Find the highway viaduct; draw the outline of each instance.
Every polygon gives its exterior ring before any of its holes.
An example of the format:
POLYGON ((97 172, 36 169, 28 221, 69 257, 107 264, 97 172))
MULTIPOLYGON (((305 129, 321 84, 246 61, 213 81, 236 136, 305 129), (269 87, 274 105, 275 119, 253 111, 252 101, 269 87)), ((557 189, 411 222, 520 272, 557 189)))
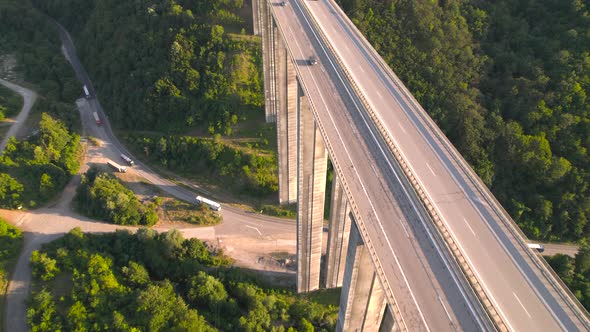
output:
POLYGON ((588 313, 541 259, 527 247, 525 237, 485 186, 405 87, 333 0, 252 0, 254 33, 262 36, 266 121, 277 123, 279 167, 279 203, 297 203, 297 291, 303 292, 343 286, 337 327, 339 331, 372 331, 409 330, 440 331, 475 330, 524 331, 590 330, 588 313), (323 266, 321 250, 328 157, 334 168, 328 236, 328 248, 323 266))

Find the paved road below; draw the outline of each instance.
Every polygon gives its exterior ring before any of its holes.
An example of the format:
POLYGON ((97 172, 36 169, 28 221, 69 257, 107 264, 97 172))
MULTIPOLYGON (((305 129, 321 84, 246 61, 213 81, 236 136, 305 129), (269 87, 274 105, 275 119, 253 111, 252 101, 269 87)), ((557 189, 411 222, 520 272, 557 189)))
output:
POLYGON ((15 136, 22 125, 26 120, 30 112, 30 111, 36 100, 37 96, 36 92, 12 83, 3 79, 0 79, 0 83, 10 89, 18 93, 22 96, 24 100, 23 107, 8 131, 0 143, 0 155, 5 148, 8 142, 8 140, 11 136, 15 136))
POLYGON ((562 254, 567 255, 573 257, 576 255, 579 250, 579 246, 574 244, 567 244, 547 243, 541 243, 545 249, 542 255, 546 256, 550 256, 558 254, 562 254))

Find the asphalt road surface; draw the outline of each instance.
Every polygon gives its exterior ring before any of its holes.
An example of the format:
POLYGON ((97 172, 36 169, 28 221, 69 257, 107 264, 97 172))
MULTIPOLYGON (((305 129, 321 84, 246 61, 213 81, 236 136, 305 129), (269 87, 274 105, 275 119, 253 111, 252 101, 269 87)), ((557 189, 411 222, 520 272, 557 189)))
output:
POLYGON ((6 146, 10 137, 16 135, 24 122, 25 122, 30 112, 30 111, 36 100, 37 96, 36 92, 23 87, 12 83, 2 79, 0 79, 0 83, 10 89, 20 94, 23 98, 24 102, 21 110, 15 120, 12 124, 10 128, 2 139, 0 143, 0 154, 2 153, 6 146))
POLYGON ((447 260, 432 237, 431 231, 413 206, 414 202, 395 176, 392 156, 382 148, 383 143, 362 113, 358 102, 322 47, 306 19, 297 1, 290 1, 287 6, 279 6, 278 1, 273 3, 272 10, 291 55, 295 61, 299 77, 304 84, 304 89, 315 109, 316 119, 327 142, 331 158, 335 163, 340 178, 344 178, 359 212, 355 214, 358 223, 364 224, 364 231, 371 240, 369 247, 376 265, 385 275, 384 286, 392 290, 388 295, 394 297, 402 316, 402 323, 412 330, 432 330, 441 331, 464 330, 482 330, 481 323, 475 315, 447 260), (319 60, 317 65, 309 65, 307 61, 312 54, 319 60))
MULTIPOLYGON (((376 113, 379 120, 385 127, 429 197, 446 226, 455 239, 486 292, 510 329, 521 331, 548 331, 581 329, 587 322, 586 318, 579 319, 564 303, 535 259, 537 259, 513 232, 493 200, 489 199, 490 192, 478 183, 465 169, 466 162, 449 146, 448 140, 440 133, 403 86, 384 67, 333 1, 302 1, 310 10, 352 77, 361 89, 369 105, 376 113)), ((375 241, 387 235, 375 236, 375 241)), ((427 324, 432 327, 440 325, 427 324)))

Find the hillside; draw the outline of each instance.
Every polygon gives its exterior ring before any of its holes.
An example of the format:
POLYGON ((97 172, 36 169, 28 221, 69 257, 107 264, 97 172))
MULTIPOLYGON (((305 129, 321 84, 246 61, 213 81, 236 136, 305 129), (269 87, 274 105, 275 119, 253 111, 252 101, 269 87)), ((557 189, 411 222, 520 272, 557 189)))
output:
POLYGON ((588 2, 555 0, 446 1, 408 0, 379 1, 367 0, 340 0, 343 8, 447 135, 529 237, 552 241, 579 241, 590 238, 590 154, 590 101, 587 96, 590 91, 590 20, 588 2))

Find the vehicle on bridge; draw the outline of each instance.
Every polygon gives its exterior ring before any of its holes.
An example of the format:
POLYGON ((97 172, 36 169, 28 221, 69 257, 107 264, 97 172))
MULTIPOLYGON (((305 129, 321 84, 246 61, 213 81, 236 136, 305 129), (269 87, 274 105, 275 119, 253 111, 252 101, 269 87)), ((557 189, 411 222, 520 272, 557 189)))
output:
POLYGON ((92 98, 91 97, 90 93, 86 85, 84 85, 83 88, 85 94, 85 98, 88 99, 92 98))
POLYGON ((93 112, 93 116, 97 125, 99 126, 103 123, 102 122, 97 112, 95 112, 97 111, 93 112))
POLYGON ((219 212, 221 209, 221 205, 218 203, 214 201, 208 199, 201 196, 197 196, 196 199, 198 204, 204 204, 208 206, 211 209, 219 212))
POLYGON ((540 253, 544 252, 544 246, 540 244, 534 243, 529 243, 527 244, 530 249, 534 249, 538 252, 540 253))
POLYGON ((123 154, 120 155, 120 156, 125 162, 131 166, 134 166, 134 161, 130 158, 127 156, 123 154))
POLYGON ((107 160, 107 164, 112 168, 118 172, 123 173, 125 173, 127 168, 118 164, 113 161, 109 160, 108 162, 107 160))

